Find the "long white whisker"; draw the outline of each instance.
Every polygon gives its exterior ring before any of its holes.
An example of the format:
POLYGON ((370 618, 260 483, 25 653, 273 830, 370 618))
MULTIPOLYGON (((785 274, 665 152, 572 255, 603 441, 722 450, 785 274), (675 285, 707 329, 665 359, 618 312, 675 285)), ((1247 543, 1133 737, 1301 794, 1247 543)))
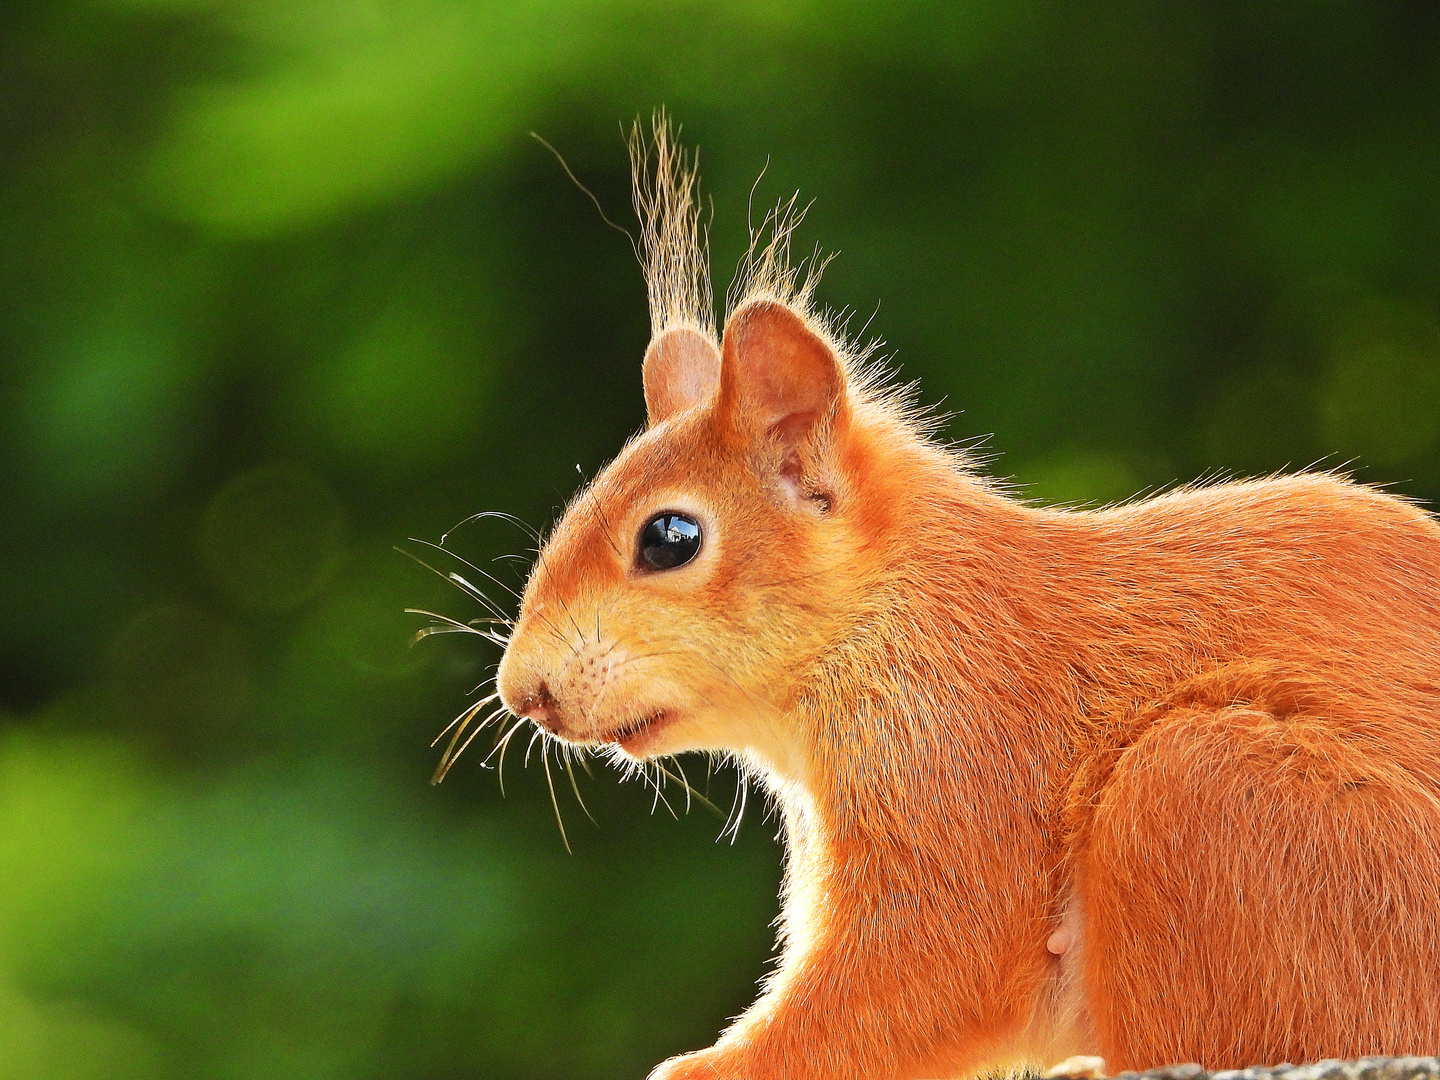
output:
POLYGON ((443 546, 450 535, 469 523, 477 520, 493 518, 503 520, 516 525, 524 530, 539 544, 541 538, 538 531, 515 515, 498 511, 481 511, 467 517, 442 535, 439 545, 443 546))
MULTIPOLYGON (((444 572, 438 569, 408 550, 395 545, 394 550, 411 559, 443 579, 448 581, 460 588, 482 605, 495 617, 503 621, 507 619, 503 610, 467 580, 457 574, 444 572)), ((417 539, 416 543, 426 543, 417 539)))
MULTIPOLYGON (((475 686, 471 688, 470 693, 476 693, 482 688, 488 684, 495 685, 499 673, 492 673, 484 678, 475 686)), ((492 669, 497 668, 499 665, 491 665, 492 669)))
POLYGON ((652 781, 656 802, 652 804, 652 814, 654 813, 657 805, 663 804, 672 818, 678 821, 679 817, 662 791, 663 779, 667 774, 659 767, 658 763, 653 763, 656 768, 656 778, 652 781))
POLYGON ((723 828, 716 840, 723 839, 729 832, 732 845, 738 838, 738 831, 746 806, 748 791, 748 782, 744 769, 737 769, 737 786, 735 794, 732 800, 732 806, 723 828))
MULTIPOLYGON (((670 779, 682 784, 686 791, 686 797, 687 814, 689 811, 692 798, 718 815, 723 812, 714 803, 694 789, 684 777, 683 768, 679 777, 668 771, 663 764, 658 761, 654 763, 656 768, 670 779)), ((677 769, 680 765, 677 758, 670 758, 676 761, 677 769)))
MULTIPOLYGON (((559 809, 552 776, 549 765, 547 749, 548 751, 548 737, 542 744, 542 751, 541 758, 549 792, 558 827, 567 853, 573 853, 569 844, 561 813, 559 809)), ((537 733, 543 734, 537 727, 537 733)), ((527 748, 527 763, 529 752, 527 748)))
POLYGON ((502 799, 505 795, 503 770, 505 759, 505 753, 513 736, 526 721, 523 717, 518 719, 497 741, 495 746, 485 760, 487 763, 498 750, 499 760, 497 764, 497 771, 502 799))
MULTIPOLYGON (((498 578, 452 551, 440 545, 411 537, 411 542, 418 543, 424 546, 444 553, 460 562, 496 585, 504 589, 518 600, 522 598, 520 593, 498 578)), ((450 576, 461 581, 466 580, 453 572, 450 576)), ((469 588, 478 592, 467 580, 465 583, 469 588)))
POLYGON ((496 719, 508 711, 503 705, 495 710, 474 728, 457 750, 451 751, 463 731, 463 725, 454 735, 431 782, 440 783, 454 764, 478 735, 496 719))
POLYGON ((692 803, 693 790, 683 769, 683 765, 680 761, 678 757, 672 757, 676 768, 680 775, 679 780, 684 789, 686 797, 686 806, 687 814, 690 812, 692 803))
POLYGON ((543 738, 545 734, 544 729, 537 725, 527 748, 523 764, 527 769, 532 751, 537 739, 543 738))
POLYGON ((483 637, 487 637, 487 632, 475 626, 427 610, 406 608, 405 614, 421 614, 440 621, 444 625, 433 625, 421 628, 412 635, 409 644, 414 645, 424 638, 438 634, 451 633, 464 633, 483 637))
POLYGON ((498 691, 470 705, 446 726, 435 738, 430 745, 432 749, 448 733, 459 724, 463 722, 468 722, 468 718, 472 716, 481 709, 498 698, 498 691))
MULTIPOLYGON (((571 746, 562 747, 563 754, 562 761, 576 799, 582 810, 592 823, 598 827, 598 823, 585 804, 581 795, 571 762, 571 746)), ((583 762, 584 758, 583 751, 576 751, 577 755, 583 762)))

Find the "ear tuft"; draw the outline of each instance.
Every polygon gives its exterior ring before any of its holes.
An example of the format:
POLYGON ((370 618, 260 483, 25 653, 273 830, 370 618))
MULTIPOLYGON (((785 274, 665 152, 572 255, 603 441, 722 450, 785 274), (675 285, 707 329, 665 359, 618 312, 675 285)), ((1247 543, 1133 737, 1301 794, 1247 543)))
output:
POLYGON ((666 331, 652 341, 646 352, 642 368, 645 399, 650 424, 657 424, 677 413, 709 400, 714 396, 720 381, 721 357, 710 337, 691 327, 678 327, 666 331))
POLYGON ((782 445, 795 446, 807 438, 817 423, 843 413, 845 396, 844 372, 829 344, 809 328, 802 317, 783 304, 767 299, 745 304, 732 315, 725 328, 721 400, 740 424, 778 440, 782 445))

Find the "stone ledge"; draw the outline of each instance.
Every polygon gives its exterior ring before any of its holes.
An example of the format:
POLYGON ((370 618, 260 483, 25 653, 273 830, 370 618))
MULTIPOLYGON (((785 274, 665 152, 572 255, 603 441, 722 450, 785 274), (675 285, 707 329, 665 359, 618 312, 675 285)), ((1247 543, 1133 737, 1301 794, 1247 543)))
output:
MULTIPOLYGON (((1354 1060, 1325 1060, 1311 1064, 1296 1066, 1287 1063, 1269 1067, 1253 1066, 1244 1069, 1209 1071, 1196 1064, 1177 1064, 1139 1072, 1121 1072, 1108 1080, 1423 1080, 1440 1080, 1440 1057, 1367 1057, 1354 1060)), ((1052 1072, 1049 1076, 1066 1080, 1092 1080, 1098 1071, 1078 1070, 1074 1072, 1052 1072)))

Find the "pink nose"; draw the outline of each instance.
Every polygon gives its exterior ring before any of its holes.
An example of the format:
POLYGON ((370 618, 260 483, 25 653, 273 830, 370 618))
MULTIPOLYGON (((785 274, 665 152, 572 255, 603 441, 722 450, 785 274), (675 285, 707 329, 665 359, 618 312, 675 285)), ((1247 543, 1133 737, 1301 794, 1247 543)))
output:
POLYGON ((556 732, 560 726, 556 713, 556 704, 545 681, 541 680, 534 692, 525 695, 519 703, 519 714, 536 722, 552 732, 556 732))

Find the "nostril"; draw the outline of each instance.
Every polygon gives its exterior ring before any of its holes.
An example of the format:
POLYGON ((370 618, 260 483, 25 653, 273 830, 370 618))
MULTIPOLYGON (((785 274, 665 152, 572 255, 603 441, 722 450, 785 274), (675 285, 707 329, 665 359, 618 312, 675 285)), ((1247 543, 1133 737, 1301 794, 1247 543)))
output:
POLYGON ((553 731, 556 727, 555 714, 555 703, 546 681, 542 680, 532 694, 527 695, 522 699, 520 713, 521 715, 538 723, 553 731))

